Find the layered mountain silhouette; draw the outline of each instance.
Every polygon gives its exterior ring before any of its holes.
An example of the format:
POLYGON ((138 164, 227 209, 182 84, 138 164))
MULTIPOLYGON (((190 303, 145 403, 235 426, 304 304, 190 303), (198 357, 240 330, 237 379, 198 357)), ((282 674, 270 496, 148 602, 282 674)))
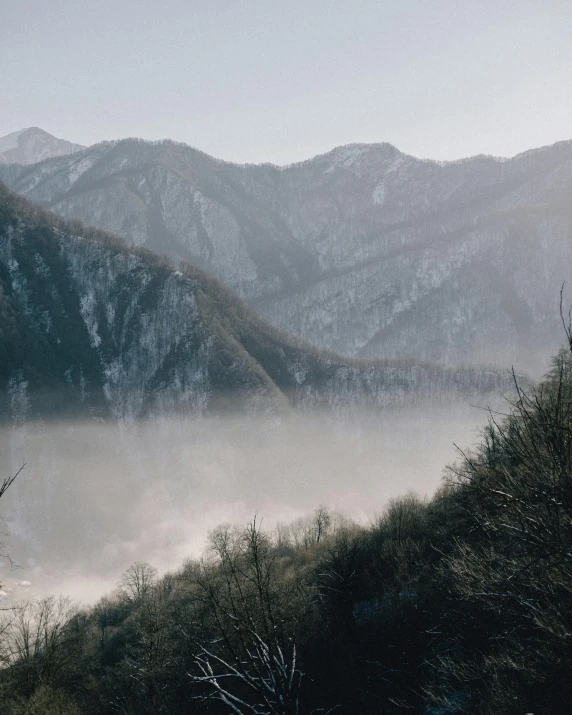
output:
POLYGON ((109 234, 62 219, 15 195, 0 183, 0 417, 20 420, 69 412, 129 419, 167 413, 192 413, 216 407, 218 401, 236 400, 252 409, 288 409, 292 406, 325 407, 355 403, 379 407, 406 404, 429 399, 437 402, 488 395, 506 387, 507 375, 479 369, 454 370, 418 362, 393 360, 373 362, 349 360, 321 351, 272 327, 234 293, 201 270, 183 262, 178 269, 150 251, 130 248, 109 234))
POLYGON ((322 347, 353 356, 435 360, 447 365, 488 362, 542 372, 562 339, 557 297, 562 283, 572 279, 572 142, 564 142, 504 160, 483 156, 447 163, 416 159, 387 144, 345 146, 291 167, 240 165, 219 161, 195 149, 169 141, 150 143, 136 139, 98 144, 73 155, 51 159, 32 166, 3 165, 0 175, 13 189, 56 212, 112 232, 134 245, 189 261, 213 274, 257 309, 272 324, 322 347))
POLYGON ((16 163, 22 165, 28 165, 36 163, 48 158, 71 154, 86 147, 60 139, 37 127, 32 127, 8 134, 0 139, 0 163, 16 163))

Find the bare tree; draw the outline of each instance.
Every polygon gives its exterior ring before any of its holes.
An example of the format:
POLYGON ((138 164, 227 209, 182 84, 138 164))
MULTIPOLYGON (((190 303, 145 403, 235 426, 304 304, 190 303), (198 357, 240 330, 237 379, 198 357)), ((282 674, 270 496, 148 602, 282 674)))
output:
MULTIPOLYGON (((16 473, 9 477, 6 477, 0 484, 0 498, 2 498, 6 492, 14 482, 18 476, 23 470, 25 467, 25 463, 23 463, 16 473)), ((0 551, 0 558, 8 559, 11 565, 13 562, 9 555, 0 551)), ((0 542, 0 549, 4 549, 4 544, 0 542)), ((0 582, 0 586, 2 585, 0 582)))
POLYGON ((332 521, 331 515, 328 509, 321 504, 316 511, 314 516, 315 524, 316 544, 320 543, 321 539, 328 534, 332 521))
POLYGON ((347 529, 352 523, 341 513, 332 513, 325 505, 320 505, 312 515, 306 517, 302 517, 287 525, 279 524, 275 531, 278 545, 282 547, 291 546, 295 548, 311 549, 322 543, 327 538, 347 529))
POLYGON ((298 663, 297 640, 304 615, 311 603, 310 591, 293 570, 278 567, 276 554, 268 537, 254 521, 242 531, 234 531, 227 527, 218 530, 211 535, 211 544, 215 557, 215 563, 203 561, 192 577, 196 592, 198 621, 209 624, 207 628, 194 636, 196 644, 194 672, 189 673, 194 683, 206 686, 206 694, 201 698, 220 700, 235 714, 270 715, 297 715, 304 710, 301 704, 303 675, 298 663))
POLYGON ((56 598, 51 596, 37 601, 31 601, 18 604, 3 616, 0 643, 0 664, 6 668, 10 668, 9 674, 16 690, 28 698, 41 683, 47 685, 58 685, 71 678, 77 667, 77 646, 81 643, 82 632, 78 609, 65 597, 56 598))
POLYGON ((173 685, 173 678, 179 662, 179 655, 175 635, 180 635, 172 608, 169 589, 161 582, 148 589, 143 597, 132 603, 132 611, 127 621, 132 635, 125 653, 124 665, 131 681, 134 711, 139 712, 151 712, 157 715, 161 713, 169 713, 168 691, 173 685))
POLYGON ((119 589, 129 600, 136 601, 145 597, 157 583, 158 577, 158 572, 154 567, 145 562, 138 561, 128 568, 122 576, 119 583, 119 589))
POLYGON ((0 482, 0 499, 4 495, 8 488, 13 484, 15 480, 25 467, 25 462, 17 471, 14 475, 5 478, 1 484, 0 482))

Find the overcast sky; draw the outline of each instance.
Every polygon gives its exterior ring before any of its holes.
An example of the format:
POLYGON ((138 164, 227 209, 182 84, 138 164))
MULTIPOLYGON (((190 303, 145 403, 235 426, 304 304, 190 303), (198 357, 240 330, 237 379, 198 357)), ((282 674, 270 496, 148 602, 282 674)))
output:
POLYGON ((128 136, 150 139, 170 138, 191 144, 215 156, 239 162, 270 161, 281 164, 303 159, 345 143, 387 141, 412 155, 448 160, 482 152, 504 156, 572 137, 572 0, 200 0, 79 0, 0 0, 0 136, 27 126, 39 126, 56 135, 83 144, 128 136))

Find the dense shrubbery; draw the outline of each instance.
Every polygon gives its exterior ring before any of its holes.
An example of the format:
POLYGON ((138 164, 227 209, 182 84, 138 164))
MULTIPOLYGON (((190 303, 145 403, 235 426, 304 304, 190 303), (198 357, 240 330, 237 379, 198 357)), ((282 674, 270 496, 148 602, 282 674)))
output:
POLYGON ((442 489, 428 502, 411 495, 392 502, 375 524, 363 528, 320 508, 313 517, 266 534, 255 521, 242 529, 223 526, 210 535, 210 548, 201 561, 188 561, 178 572, 160 578, 150 565, 137 563, 123 577, 117 592, 89 610, 77 611, 66 600, 47 599, 6 612, 0 638, 2 713, 120 714, 247 713, 292 714, 327 713, 458 713, 523 715, 527 712, 569 713, 572 696, 572 364, 570 351, 561 351, 545 381, 527 393, 519 392, 506 416, 493 415, 479 446, 454 464, 442 489))

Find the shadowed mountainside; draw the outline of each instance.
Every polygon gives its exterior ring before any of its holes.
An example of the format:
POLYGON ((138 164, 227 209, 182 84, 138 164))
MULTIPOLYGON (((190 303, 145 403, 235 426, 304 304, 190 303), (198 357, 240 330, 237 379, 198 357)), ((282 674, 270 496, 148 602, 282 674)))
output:
POLYGON ((201 411, 223 398, 237 397, 255 410, 263 405, 278 409, 293 405, 313 407, 357 403, 378 406, 410 404, 425 398, 440 402, 456 397, 488 394, 507 387, 508 376, 481 369, 449 369, 414 361, 352 361, 321 351, 270 326, 240 298, 196 267, 184 262, 177 271, 168 261, 148 251, 129 248, 113 236, 63 220, 0 187, 0 415, 20 419, 61 410, 129 418, 174 412, 201 411))

